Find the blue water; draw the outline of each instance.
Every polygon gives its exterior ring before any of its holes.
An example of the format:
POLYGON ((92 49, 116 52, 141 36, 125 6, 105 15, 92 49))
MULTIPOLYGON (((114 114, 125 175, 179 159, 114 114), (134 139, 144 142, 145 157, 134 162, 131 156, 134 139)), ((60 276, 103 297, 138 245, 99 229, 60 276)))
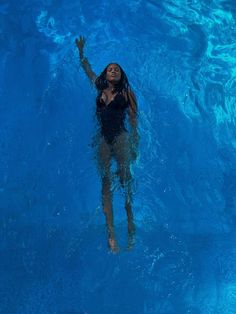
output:
POLYGON ((16 2, 1 0, 0 9, 0 208, 0 313, 7 314, 222 314, 236 314, 236 309, 236 69, 236 2, 215 0, 181 0, 81 1, 49 0, 16 2), (101 189, 93 145, 96 123, 94 115, 96 92, 81 69, 74 41, 80 34, 87 38, 85 53, 98 75, 109 62, 117 62, 122 65, 137 96, 139 107, 139 131, 141 139, 139 158, 132 168, 135 183, 134 212, 137 229, 135 247, 130 251, 126 250, 126 220, 122 192, 114 182, 114 211, 117 237, 121 247, 120 254, 112 254, 108 249, 100 197, 101 189))

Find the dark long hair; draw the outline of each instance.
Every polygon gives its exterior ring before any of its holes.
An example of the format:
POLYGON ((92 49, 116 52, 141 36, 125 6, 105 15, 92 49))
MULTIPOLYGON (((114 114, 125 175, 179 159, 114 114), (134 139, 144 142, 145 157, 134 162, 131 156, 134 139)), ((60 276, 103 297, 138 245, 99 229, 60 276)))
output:
POLYGON ((112 64, 113 64, 117 65, 120 69, 121 73, 121 77, 118 83, 116 84, 114 89, 112 93, 115 93, 125 91, 127 92, 130 87, 127 76, 126 75, 124 71, 120 65, 116 63, 109 63, 99 76, 96 78, 95 83, 97 89, 99 93, 101 92, 108 87, 108 83, 106 79, 106 75, 108 67, 112 64))

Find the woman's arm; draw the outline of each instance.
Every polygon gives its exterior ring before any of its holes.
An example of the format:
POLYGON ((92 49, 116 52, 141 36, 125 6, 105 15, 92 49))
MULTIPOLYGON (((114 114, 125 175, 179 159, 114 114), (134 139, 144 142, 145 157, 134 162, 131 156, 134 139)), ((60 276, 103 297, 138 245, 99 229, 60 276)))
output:
POLYGON ((83 68, 86 74, 92 82, 93 83, 94 83, 96 79, 96 75, 93 71, 89 62, 88 63, 88 59, 84 56, 84 52, 85 38, 82 36, 79 37, 81 38, 75 40, 76 45, 79 51, 80 61, 83 68))
POLYGON ((139 141, 138 127, 137 114, 137 101, 135 95, 132 91, 133 90, 129 89, 127 94, 129 102, 129 108, 128 112, 129 116, 129 121, 131 128, 131 150, 132 158, 134 161, 137 157, 139 141))
POLYGON ((137 129, 137 101, 135 96, 131 89, 129 89, 127 93, 129 104, 129 121, 132 128, 133 129, 137 129))

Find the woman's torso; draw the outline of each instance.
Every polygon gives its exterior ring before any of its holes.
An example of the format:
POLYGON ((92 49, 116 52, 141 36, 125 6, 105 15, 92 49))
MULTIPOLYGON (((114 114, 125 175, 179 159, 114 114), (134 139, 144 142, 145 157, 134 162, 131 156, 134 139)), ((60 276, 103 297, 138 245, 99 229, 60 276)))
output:
POLYGON ((123 131, 126 131, 125 126, 126 111, 129 105, 127 98, 121 93, 116 93, 113 97, 109 102, 105 103, 101 92, 96 99, 96 111, 99 122, 101 128, 101 132, 108 144, 112 144, 117 136, 123 131))

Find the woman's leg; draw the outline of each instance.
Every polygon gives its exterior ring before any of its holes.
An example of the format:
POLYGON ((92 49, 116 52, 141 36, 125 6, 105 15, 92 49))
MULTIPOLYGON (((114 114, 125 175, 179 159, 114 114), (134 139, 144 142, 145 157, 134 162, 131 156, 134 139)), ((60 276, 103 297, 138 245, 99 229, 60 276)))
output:
POLYGON ((102 184, 102 201, 103 211, 105 215, 106 219, 106 223, 108 232, 108 239, 110 248, 115 251, 117 248, 116 240, 115 239, 113 219, 112 198, 111 183, 111 175, 110 171, 112 155, 110 145, 108 145, 103 137, 102 137, 100 141, 98 157, 99 157, 99 168, 101 176, 102 184))
POLYGON ((130 169, 130 151, 129 136, 127 132, 122 132, 117 138, 116 142, 113 145, 114 158, 116 159, 118 167, 118 174, 120 178, 121 185, 125 188, 125 198, 126 196, 125 203, 125 207, 127 215, 128 225, 128 231, 129 235, 133 234, 135 230, 134 221, 133 223, 132 202, 132 177, 130 169))

